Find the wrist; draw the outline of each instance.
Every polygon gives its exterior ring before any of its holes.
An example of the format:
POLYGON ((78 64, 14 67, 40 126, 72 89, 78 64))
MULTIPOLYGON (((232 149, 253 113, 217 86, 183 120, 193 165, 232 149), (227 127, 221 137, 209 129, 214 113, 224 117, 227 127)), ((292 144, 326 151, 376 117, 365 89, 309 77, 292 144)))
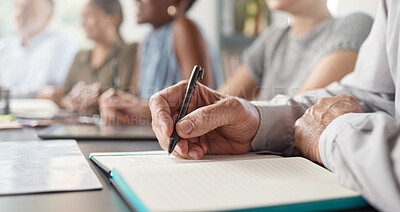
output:
POLYGON ((247 110, 248 112, 250 124, 251 128, 249 133, 250 137, 250 142, 253 140, 257 133, 260 127, 260 120, 261 120, 259 111, 255 105, 245 101, 247 110))

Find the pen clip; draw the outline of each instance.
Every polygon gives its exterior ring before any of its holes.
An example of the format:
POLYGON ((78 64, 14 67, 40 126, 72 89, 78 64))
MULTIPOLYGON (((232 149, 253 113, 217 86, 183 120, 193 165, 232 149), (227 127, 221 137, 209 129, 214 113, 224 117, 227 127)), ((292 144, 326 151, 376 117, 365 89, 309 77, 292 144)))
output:
POLYGON ((198 78, 198 79, 203 80, 204 74, 204 69, 200 67, 198 78))

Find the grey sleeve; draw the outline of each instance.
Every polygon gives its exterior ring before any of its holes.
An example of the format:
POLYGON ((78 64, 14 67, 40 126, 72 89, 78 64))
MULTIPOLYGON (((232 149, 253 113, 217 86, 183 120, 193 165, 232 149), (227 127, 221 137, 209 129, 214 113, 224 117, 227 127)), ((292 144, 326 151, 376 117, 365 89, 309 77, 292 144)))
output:
POLYGON ((385 113, 377 112, 378 113, 348 114, 344 115, 334 120, 327 128, 321 136, 319 146, 321 157, 325 166, 335 173, 342 185, 358 190, 369 203, 380 211, 398 211, 400 208, 400 125, 393 117, 385 113))
POLYGON ((267 29, 255 40, 249 48, 245 50, 242 56, 242 60, 250 72, 250 73, 255 81, 258 85, 261 85, 261 80, 263 76, 264 70, 265 55, 265 51, 267 47, 267 43, 270 32, 271 29, 267 29))
POLYGON ((324 55, 340 50, 351 50, 358 51, 368 36, 371 30, 373 23, 373 18, 366 14, 362 13, 354 13, 338 19, 337 23, 334 28, 332 32, 331 36, 328 37, 327 45, 325 45, 324 50, 324 55))
POLYGON ((324 97, 331 97, 341 93, 348 93, 345 88, 345 87, 337 83, 335 83, 325 89, 322 89, 310 92, 299 96, 294 99, 288 96, 279 95, 270 101, 253 101, 252 104, 255 105, 259 112, 260 118, 260 126, 255 136, 252 141, 252 151, 267 151, 279 153, 288 156, 298 156, 300 153, 295 146, 294 141, 294 125, 297 119, 301 117, 308 108, 315 104, 320 99, 324 97))

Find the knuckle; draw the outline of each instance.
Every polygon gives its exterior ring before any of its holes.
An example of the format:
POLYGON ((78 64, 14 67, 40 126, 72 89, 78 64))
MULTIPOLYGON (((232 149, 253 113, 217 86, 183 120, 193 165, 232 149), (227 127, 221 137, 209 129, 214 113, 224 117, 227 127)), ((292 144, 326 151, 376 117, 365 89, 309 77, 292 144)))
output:
POLYGON ((175 85, 178 87, 182 87, 180 86, 187 87, 188 82, 189 84, 189 79, 184 79, 186 80, 182 80, 175 85))
POLYGON ((355 97, 351 96, 349 96, 347 97, 349 101, 351 101, 355 103, 358 103, 358 101, 355 97))
POLYGON ((297 119, 294 125, 295 133, 296 133, 300 130, 302 125, 304 121, 302 120, 305 118, 301 117, 303 118, 299 118, 298 121, 297 119))
POLYGON ((211 117, 210 115, 211 113, 210 109, 204 109, 202 112, 196 113, 196 120, 198 120, 193 123, 196 123, 197 121, 197 125, 199 122, 205 123, 209 123, 207 122, 210 121, 211 117))
POLYGON ((330 101, 331 99, 331 97, 323 97, 325 98, 321 98, 318 102, 319 103, 325 103, 330 101))
POLYGON ((150 106, 153 105, 154 101, 155 103, 159 97, 159 93, 155 93, 155 94, 151 96, 149 100, 149 104, 150 106))
POLYGON ((244 107, 240 100, 236 97, 231 97, 225 100, 225 106, 229 109, 235 109, 233 110, 237 113, 242 113, 244 111, 244 107))

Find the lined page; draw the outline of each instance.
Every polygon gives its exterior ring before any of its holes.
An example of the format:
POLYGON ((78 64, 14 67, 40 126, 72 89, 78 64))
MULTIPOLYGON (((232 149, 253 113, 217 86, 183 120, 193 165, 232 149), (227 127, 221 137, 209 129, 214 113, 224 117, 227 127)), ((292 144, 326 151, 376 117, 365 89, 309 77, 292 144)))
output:
POLYGON ((138 197, 150 211, 205 211, 226 210, 252 208, 313 201, 360 196, 357 192, 345 188, 339 185, 334 175, 328 171, 303 158, 277 158, 275 159, 237 160, 208 163, 191 163, 176 165, 164 165, 142 166, 117 168, 117 170, 138 197))
MULTIPOLYGON (((280 156, 266 155, 258 155, 254 153, 250 153, 242 155, 207 155, 201 160, 190 160, 177 158, 172 155, 168 156, 166 152, 162 151, 152 151, 150 152, 144 152, 120 153, 120 155, 110 156, 109 153, 102 155, 99 153, 93 153, 92 159, 94 159, 101 163, 104 167, 110 170, 117 167, 136 166, 161 165, 188 163, 211 162, 215 161, 236 160, 252 159, 263 158, 276 158, 280 156)), ((114 154, 119 154, 118 152, 114 154)))

